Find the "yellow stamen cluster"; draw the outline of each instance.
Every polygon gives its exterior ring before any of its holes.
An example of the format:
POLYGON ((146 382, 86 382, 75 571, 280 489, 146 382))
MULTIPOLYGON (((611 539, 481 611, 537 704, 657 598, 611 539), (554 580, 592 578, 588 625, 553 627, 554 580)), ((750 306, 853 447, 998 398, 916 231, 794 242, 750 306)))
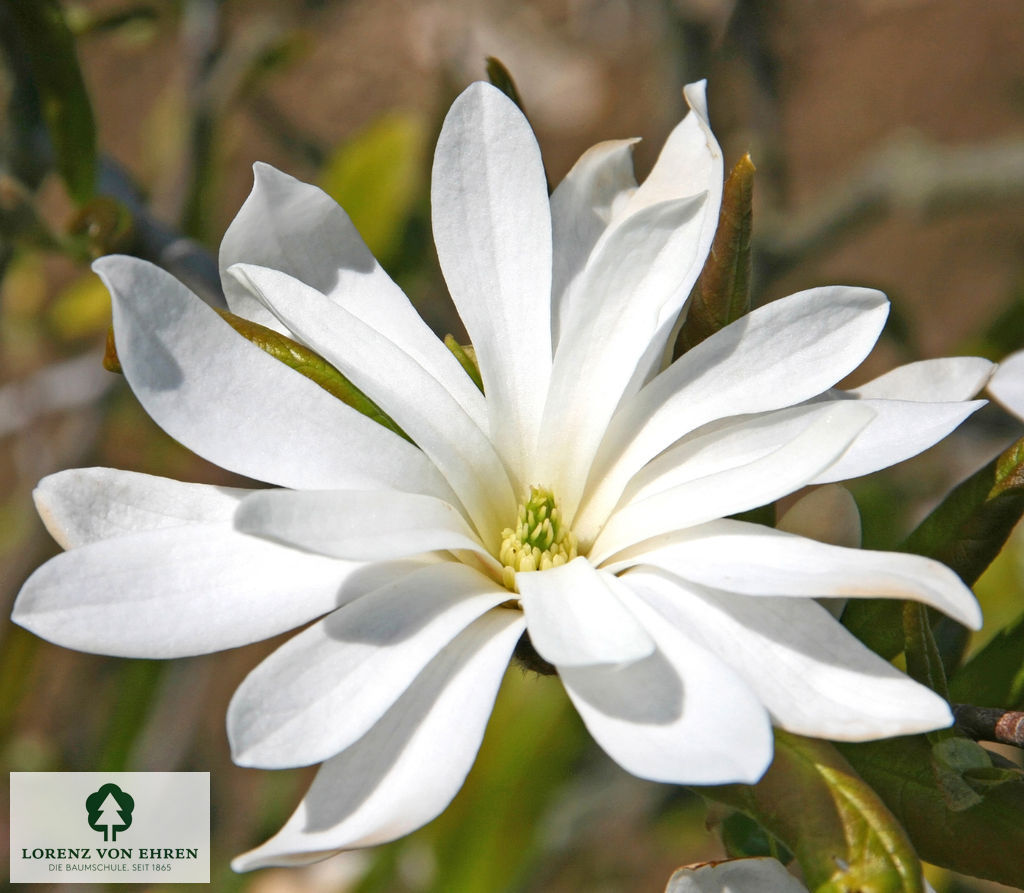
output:
POLYGON ((563 565, 577 557, 577 540, 571 530, 563 523, 560 510, 551 491, 545 488, 531 487, 529 496, 519 507, 516 527, 503 529, 499 558, 503 566, 502 576, 504 585, 511 590, 515 590, 515 573, 521 571, 545 570, 563 565))

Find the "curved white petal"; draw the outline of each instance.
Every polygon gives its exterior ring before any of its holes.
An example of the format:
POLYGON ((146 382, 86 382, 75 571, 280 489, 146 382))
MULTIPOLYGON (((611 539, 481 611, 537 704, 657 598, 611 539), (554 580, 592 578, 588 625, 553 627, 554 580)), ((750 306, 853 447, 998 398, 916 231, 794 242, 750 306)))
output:
POLYGON ((343 209, 320 189, 259 162, 254 165, 254 187, 226 232, 220 248, 219 265, 227 299, 232 312, 284 332, 289 332, 241 282, 225 273, 234 263, 247 263, 279 270, 313 287, 400 346, 444 385, 480 424, 486 425, 486 408, 483 397, 447 348, 427 326, 401 290, 377 262, 343 209))
POLYGON ((13 620, 39 636, 71 649, 127 657, 168 658, 201 654, 251 643, 298 626, 372 590, 424 562, 380 563, 371 566, 311 555, 239 533, 220 522, 152 530, 100 541, 60 554, 39 568, 23 586, 14 608, 13 620))
POLYGON ((559 667, 628 662, 647 657, 655 650, 655 642, 621 600, 621 584, 617 579, 594 568, 586 558, 580 557, 563 566, 542 571, 517 573, 516 583, 533 645, 542 657, 559 667))
POLYGON ((457 98, 446 116, 435 152, 431 187, 432 225, 439 261, 454 302, 474 346, 490 410, 491 432, 498 449, 520 476, 529 477, 528 463, 535 447, 551 365, 551 282, 552 260, 551 221, 545 176, 538 146, 529 125, 515 104, 491 84, 474 83, 457 98))
POLYGON ((311 491, 263 490, 254 492, 241 502, 234 517, 235 529, 338 558, 372 561, 406 557, 436 550, 468 549, 479 553, 499 575, 501 568, 469 527, 459 511, 446 502, 432 497, 393 491, 311 491))
POLYGON ((591 472, 591 489, 575 528, 581 539, 593 536, 617 502, 628 480, 645 464, 684 435, 709 422, 729 416, 772 410, 799 403, 821 393, 858 365, 869 352, 880 332, 889 308, 885 296, 875 290, 837 286, 804 291, 765 305, 722 329, 685 354, 617 412, 610 425, 591 472))
POLYGON ((498 543, 502 529, 515 512, 515 495, 501 461, 487 436, 438 380, 394 343, 312 288, 278 271, 247 265, 235 265, 229 273, 247 282, 251 288, 300 338, 337 367, 376 402, 402 427, 445 477, 485 541, 498 543))
POLYGON ((679 868, 670 878, 665 893, 807 893, 807 889, 796 878, 789 874, 781 862, 770 858, 743 858, 691 867, 679 868))
POLYGON ((860 549, 862 539, 861 520, 858 506, 852 494, 840 484, 829 484, 812 489, 792 504, 778 520, 776 529, 833 545, 860 549))
POLYGON ((594 542, 588 555, 598 565, 620 551, 648 539, 688 528, 772 502, 803 487, 823 469, 830 466, 872 418, 871 410, 857 402, 840 402, 821 413, 807 416, 808 424, 791 439, 772 451, 745 464, 716 471, 637 500, 617 509, 594 542))
MULTIPOLYGON (((602 142, 588 149, 577 161, 550 196, 553 246, 552 301, 552 323, 553 343, 557 346, 562 328, 562 321, 567 314, 567 288, 584 268, 594 247, 611 222, 615 207, 624 202, 637 186, 633 171, 632 150, 638 139, 627 139, 602 142)), ((573 295, 578 299, 582 294, 576 290, 573 295)))
POLYGON ((862 398, 932 402, 948 402, 968 400, 980 392, 993 373, 996 365, 980 357, 950 357, 924 360, 902 365, 846 393, 862 398))
POLYGON ((900 400, 865 398, 856 401, 874 410, 875 417, 837 461, 811 482, 821 484, 855 478, 890 466, 915 456, 947 436, 969 416, 986 404, 984 400, 927 403, 900 400))
POLYGON ((759 525, 724 518, 640 545, 606 565, 608 572, 617 572, 634 565, 651 565, 695 583, 750 596, 790 596, 910 599, 928 604, 975 630, 981 626, 981 612, 975 597, 954 572, 938 561, 912 554, 852 549, 829 545, 759 525))
POLYGON ((65 549, 76 548, 93 542, 142 531, 207 522, 220 522, 229 525, 240 500, 253 491, 244 489, 183 482, 145 474, 108 468, 95 467, 60 471, 43 478, 32 493, 36 507, 45 526, 57 542, 65 549))
POLYGON ((582 295, 578 301, 570 297, 551 376, 551 386, 543 416, 544 446, 542 451, 540 480, 555 482, 564 513, 570 518, 575 512, 591 462, 615 409, 658 327, 661 309, 688 277, 692 266, 702 261, 695 255, 704 197, 700 196, 655 204, 631 216, 602 239, 590 261, 571 287, 582 295))
POLYGON ((1020 351, 1009 356, 999 364, 988 385, 988 392, 1003 406, 1018 417, 1024 419, 1024 351, 1020 351))
POLYGON ((148 262, 125 256, 107 256, 92 264, 111 292, 118 354, 127 380, 145 409, 162 429, 201 456, 231 471, 279 485, 300 488, 385 486, 449 497, 450 489, 423 453, 401 438, 347 406, 308 379, 243 339, 211 309, 171 276, 148 262))
POLYGON ((469 624, 508 598, 509 592, 462 563, 443 562, 409 573, 332 614, 291 639, 253 670, 237 690, 228 709, 228 733, 235 763, 264 768, 285 768, 321 762, 345 749, 367 733, 418 676, 425 666, 469 624))
POLYGON ((780 597, 753 598, 691 584, 640 568, 627 574, 631 587, 663 616, 725 662, 745 680, 772 715, 775 724, 794 733, 833 740, 860 741, 927 731, 951 725, 952 715, 945 700, 896 669, 857 640, 826 609, 812 600, 780 597))
POLYGON ((462 785, 478 751, 492 706, 511 654, 524 626, 521 614, 511 611, 491 611, 470 625, 440 652, 384 716, 356 743, 324 763, 296 812, 271 840, 232 861, 236 872, 274 865, 296 865, 315 861, 340 850, 376 845, 407 834, 434 818, 446 807, 462 785))
POLYGON ((640 361, 626 393, 632 396, 668 363, 675 336, 684 319, 681 310, 702 269, 711 247, 718 224, 724 184, 723 154, 710 126, 706 98, 706 81, 700 81, 685 86, 683 93, 691 111, 668 137, 651 172, 623 208, 621 216, 627 216, 656 203, 684 196, 707 193, 696 248, 697 262, 670 302, 662 307, 658 330, 640 361))
POLYGON ((773 742, 768 715, 746 683, 722 661, 673 626, 630 591, 622 600, 644 624, 659 648, 646 659, 619 666, 558 667, 567 692, 591 734, 611 758, 632 774, 652 780, 686 784, 751 783, 759 779, 771 761, 773 742))
MULTIPOLYGON (((835 418, 833 414, 834 404, 809 403, 764 413, 726 418, 705 425, 685 437, 644 466, 630 481, 623 494, 620 505, 636 502, 686 483, 739 468, 764 459, 819 425, 824 433, 830 430, 829 422, 835 418)), ((871 413, 862 413, 868 419, 871 413)))

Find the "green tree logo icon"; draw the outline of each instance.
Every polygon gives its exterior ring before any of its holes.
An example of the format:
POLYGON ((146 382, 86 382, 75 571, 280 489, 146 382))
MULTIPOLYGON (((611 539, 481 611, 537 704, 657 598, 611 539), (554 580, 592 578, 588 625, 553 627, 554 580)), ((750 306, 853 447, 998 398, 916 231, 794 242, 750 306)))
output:
POLYGON ((135 804, 134 799, 115 784, 107 783, 86 798, 85 804, 88 816, 88 824, 96 831, 103 831, 105 841, 116 841, 116 833, 128 829, 132 822, 132 813, 135 804))

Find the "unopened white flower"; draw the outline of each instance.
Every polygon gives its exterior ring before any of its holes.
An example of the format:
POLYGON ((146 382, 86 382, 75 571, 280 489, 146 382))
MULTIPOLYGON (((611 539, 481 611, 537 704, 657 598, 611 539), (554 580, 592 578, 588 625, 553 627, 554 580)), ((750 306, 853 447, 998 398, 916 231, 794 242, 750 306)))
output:
MULTIPOLYGON (((741 858, 680 868, 672 875, 664 893, 807 893, 807 888, 788 872, 779 861, 769 858, 741 858)), ((926 880, 924 886, 926 893, 936 893, 926 880)))
POLYGON ((702 83, 685 92, 693 111, 674 129, 648 179, 636 186, 627 140, 590 148, 549 199, 537 144, 520 111, 497 89, 477 83, 456 99, 439 137, 432 179, 433 227, 441 268, 478 357, 483 394, 369 253, 344 212, 320 191, 259 164, 255 188, 222 241, 221 264, 232 311, 288 333, 333 363, 395 421, 408 440, 360 414, 245 340, 175 279, 136 258, 109 257, 94 266, 112 291, 118 352, 129 384, 156 423, 200 456, 276 488, 252 491, 186 484, 108 468, 67 471, 44 479, 36 493, 40 512, 65 551, 27 581, 14 611, 17 622, 62 645, 106 654, 166 658, 231 648, 319 619, 252 671, 231 701, 227 730, 239 764, 272 768, 324 763, 306 798, 278 836, 235 862, 241 868, 315 860, 331 852, 391 840, 429 821, 451 801, 474 760, 505 666, 526 629, 539 656, 553 665, 593 737, 620 766, 646 779, 697 784, 757 780, 772 759, 771 722, 798 733, 848 741, 910 733, 950 724, 948 705, 858 643, 814 597, 918 599, 976 627, 978 604, 952 571, 925 558, 836 547, 728 517, 804 487, 882 468, 939 440, 980 404, 967 401, 989 374, 985 360, 946 360, 907 368, 851 394, 828 390, 865 358, 883 326, 888 304, 878 291, 837 286, 802 292, 756 310, 662 368, 675 322, 706 257, 717 221, 722 183, 721 154, 707 123, 702 83))
POLYGON ((996 369, 988 385, 989 393, 1004 407, 1020 419, 1024 419, 1024 351, 1019 351, 1010 355, 1001 362, 996 369))

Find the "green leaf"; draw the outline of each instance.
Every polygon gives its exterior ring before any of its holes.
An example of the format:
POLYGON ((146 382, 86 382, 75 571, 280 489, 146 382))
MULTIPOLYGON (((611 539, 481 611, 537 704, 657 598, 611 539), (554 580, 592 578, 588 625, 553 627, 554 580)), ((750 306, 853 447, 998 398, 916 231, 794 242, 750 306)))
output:
POLYGON ((67 26, 59 3, 55 0, 8 0, 7 5, 11 13, 31 68, 55 155, 57 168, 72 198, 80 205, 92 198, 95 191, 97 158, 95 125, 91 105, 77 59, 73 35, 67 26))
POLYGON ((519 91, 509 70, 500 60, 489 55, 486 59, 486 70, 488 78, 491 84, 503 92, 508 98, 512 100, 525 115, 525 109, 519 91))
MULTIPOLYGON (((306 347, 276 331, 225 311, 217 310, 218 314, 239 334, 271 356, 313 381, 336 398, 404 438, 411 441, 407 434, 378 406, 337 369, 323 358, 306 347)), ((113 328, 108 333, 103 364, 108 371, 119 373, 123 371, 117 353, 113 328)))
MULTIPOLYGON (((923 735, 859 744, 843 744, 838 747, 866 782, 870 784, 906 829, 921 858, 952 870, 1015 886, 1024 885, 1024 773, 1016 769, 986 767, 961 744, 955 752, 936 751, 923 735), (977 795, 971 805, 956 799, 944 783, 952 767, 977 795)), ((969 741, 968 747, 983 749, 969 741)))
POLYGON ((402 239, 416 204, 426 188, 426 157, 427 136, 425 123, 421 117, 407 113, 394 113, 380 118, 357 136, 337 149, 328 160, 321 177, 320 186, 345 209, 370 249, 377 258, 388 259, 398 254, 402 239))
POLYGON ((932 631, 926 606, 916 602, 908 601, 903 603, 903 623, 905 639, 905 649, 908 673, 912 678, 948 699, 947 682, 943 664, 932 631))
POLYGON ((475 349, 470 345, 461 346, 451 334, 445 336, 444 343, 450 350, 481 392, 484 392, 482 378, 476 358, 475 349))
POLYGON ((924 887, 920 862, 899 823, 871 788, 855 772, 831 744, 776 730, 776 756, 766 775, 755 786, 733 785, 697 789, 707 797, 726 803, 753 818, 795 854, 811 893, 921 893, 924 887))
POLYGON ((1003 707, 1009 709, 1024 709, 1024 615, 1020 616, 1015 622, 1003 630, 987 645, 964 665, 950 680, 950 697, 954 702, 1003 707))
POLYGON ((346 404, 408 440, 408 435, 379 407, 331 364, 308 348, 273 330, 225 311, 217 311, 239 334, 269 354, 313 381, 325 390, 346 404))
POLYGON ((678 356, 695 346, 715 332, 749 312, 750 306, 752 209, 753 184, 755 169, 749 155, 744 155, 731 172, 724 186, 718 226, 708 258, 690 297, 685 321, 678 334, 674 354, 678 356))
MULTIPOLYGON (((968 586, 973 585, 999 552, 1024 512, 1024 437, 994 460, 952 490, 938 507, 916 528, 898 550, 938 559, 954 570, 968 586)), ((843 616, 843 624, 862 641, 882 656, 890 659, 903 650, 904 640, 901 619, 902 607, 900 601, 865 599, 850 602, 843 616)), ((953 636, 954 647, 962 650, 966 642, 966 635, 953 636)), ((959 663, 959 653, 949 660, 943 654, 947 667, 959 663)), ((937 636, 951 624, 944 619, 936 629, 937 636)))

